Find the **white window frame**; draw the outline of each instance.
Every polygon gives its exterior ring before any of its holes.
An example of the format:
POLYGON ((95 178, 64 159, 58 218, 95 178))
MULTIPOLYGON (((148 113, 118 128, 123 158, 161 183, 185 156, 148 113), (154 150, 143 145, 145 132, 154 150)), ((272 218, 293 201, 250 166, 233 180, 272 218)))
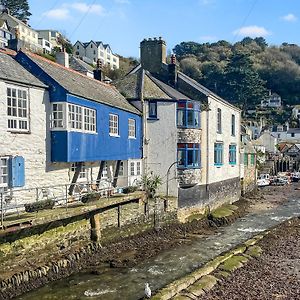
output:
MULTIPOLYGON (((88 180, 88 172, 89 168, 87 167, 86 167, 85 163, 82 163, 81 166, 80 172, 78 178, 78 179, 83 180, 88 180)), ((77 163, 72 163, 71 166, 71 172, 75 173, 77 165, 77 163)))
POLYGON ((95 109, 90 108, 67 102, 52 102, 51 105, 51 115, 50 119, 51 123, 51 130, 59 131, 64 130, 80 132, 86 133, 97 134, 97 113, 95 109), (53 110, 58 105, 60 105, 60 110, 53 110), (61 111, 63 115, 61 120, 61 111), (60 122, 60 126, 58 126, 58 122, 60 122), (60 113, 59 118, 58 113, 60 113))
POLYGON ((29 96, 29 89, 24 87, 15 86, 7 85, 6 94, 6 101, 7 109, 6 113, 7 117, 7 130, 13 132, 22 132, 26 133, 30 132, 30 112, 29 105, 30 101, 29 96), (22 124, 26 126, 28 128, 23 128, 22 124), (15 96, 13 96, 13 91, 15 92, 15 96), (9 89, 10 91, 10 97, 9 94, 9 89), (24 94, 26 96, 24 99, 24 94))
POLYGON ((130 162, 130 176, 135 176, 136 175, 135 172, 135 162, 130 162))
POLYGON ((8 167, 9 157, 7 156, 1 156, 0 159, 0 192, 5 192, 8 190, 9 172, 9 165, 8 167), (4 176, 3 174, 3 170, 5 170, 4 176), (4 181, 3 178, 6 178, 4 181), (5 163, 2 162, 5 161, 5 163))
POLYGON ((121 176, 124 176, 124 163, 122 160, 120 163, 119 170, 119 174, 117 175, 121 176))
POLYGON ((136 121, 135 119, 129 118, 128 121, 128 138, 135 139, 136 137, 136 121))
POLYGON ((119 137, 119 116, 116 114, 109 113, 109 135, 112 136, 119 137))
POLYGON ((136 175, 141 175, 141 163, 139 160, 136 164, 136 175))

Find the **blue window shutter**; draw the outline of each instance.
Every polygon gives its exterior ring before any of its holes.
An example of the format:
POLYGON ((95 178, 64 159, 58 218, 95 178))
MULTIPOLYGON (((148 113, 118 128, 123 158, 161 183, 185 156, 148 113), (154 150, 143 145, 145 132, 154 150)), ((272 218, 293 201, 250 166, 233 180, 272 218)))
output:
POLYGON ((14 187, 23 187, 25 184, 25 162, 23 157, 19 156, 14 156, 16 157, 11 157, 9 160, 9 187, 13 188, 14 187))

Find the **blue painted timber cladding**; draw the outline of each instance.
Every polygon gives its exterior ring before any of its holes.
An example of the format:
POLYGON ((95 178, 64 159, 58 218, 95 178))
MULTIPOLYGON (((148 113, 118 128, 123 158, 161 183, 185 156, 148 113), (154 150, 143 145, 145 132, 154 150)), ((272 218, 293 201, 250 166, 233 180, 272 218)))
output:
POLYGON ((126 160, 130 158, 135 159, 142 158, 142 146, 141 142, 142 130, 142 120, 141 116, 107 105, 79 97, 69 94, 67 90, 51 77, 39 66, 24 53, 20 52, 16 55, 16 60, 35 76, 49 86, 49 90, 50 102, 67 102, 76 104, 91 108, 96 109, 97 113, 97 134, 84 133, 72 131, 51 131, 51 162, 78 162, 107 160, 126 160), (111 137, 109 134, 109 113, 119 114, 119 133, 120 137, 111 137), (136 119, 136 139, 128 139, 128 118, 136 119))
POLYGON ((137 159, 142 157, 141 135, 142 129, 141 123, 142 121, 141 116, 116 108, 100 103, 84 99, 68 94, 67 97, 67 102, 95 109, 97 117, 97 134, 84 133, 73 131, 52 131, 51 136, 52 141, 51 156, 53 162, 77 162, 107 160, 126 160, 130 158, 137 159), (109 136, 109 113, 116 114, 119 116, 119 137, 109 136), (136 138, 134 139, 128 138, 128 118, 136 119, 136 138))

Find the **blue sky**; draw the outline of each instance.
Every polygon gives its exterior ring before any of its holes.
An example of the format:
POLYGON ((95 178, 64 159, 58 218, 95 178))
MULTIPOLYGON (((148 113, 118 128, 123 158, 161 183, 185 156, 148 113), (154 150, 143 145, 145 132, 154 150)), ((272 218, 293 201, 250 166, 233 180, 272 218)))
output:
POLYGON ((29 0, 31 13, 30 24, 34 29, 56 29, 66 34, 73 43, 77 40, 85 41, 94 40, 100 40, 111 45, 114 52, 124 56, 139 56, 139 42, 145 38, 162 36, 166 41, 169 50, 182 41, 211 42, 223 39, 233 43, 240 40, 246 36, 263 36, 269 44, 279 45, 284 42, 300 44, 300 0, 294 0, 152 0, 50 0, 46 1, 36 0, 29 0))

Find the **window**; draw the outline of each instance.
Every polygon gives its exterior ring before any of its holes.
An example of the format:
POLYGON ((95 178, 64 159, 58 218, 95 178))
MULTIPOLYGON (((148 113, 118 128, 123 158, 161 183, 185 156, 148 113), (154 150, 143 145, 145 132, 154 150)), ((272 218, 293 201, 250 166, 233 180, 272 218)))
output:
POLYGON ((234 165, 236 164, 236 145, 229 145, 229 164, 234 165))
POLYGON ((222 143, 219 142, 214 144, 214 165, 219 166, 223 165, 223 143, 222 143))
POLYGON ((9 158, 7 157, 0 157, 0 192, 4 192, 7 191, 8 185, 8 162, 9 158))
POLYGON ((93 45, 91 43, 91 48, 93 48, 93 45))
POLYGON ((141 163, 139 162, 137 162, 136 168, 137 166, 136 175, 140 175, 141 173, 141 163))
POLYGON ((76 50, 75 55, 79 55, 79 52, 77 51, 76 50))
POLYGON ((63 104, 61 103, 53 103, 52 106, 52 121, 51 128, 63 128, 64 126, 64 115, 63 104))
MULTIPOLYGON (((88 175, 88 170, 83 162, 81 165, 79 176, 78 178, 81 179, 87 179, 88 175)), ((78 163, 72 163, 71 168, 71 172, 75 172, 78 165, 78 163)))
POLYGON ((200 126, 200 106, 198 103, 187 101, 179 101, 177 104, 177 126, 179 127, 192 128, 199 128, 200 126))
POLYGON ((77 49, 79 50, 79 45, 77 45, 77 49))
POLYGON ((117 60, 114 56, 113 61, 114 62, 115 62, 116 64, 117 60))
POLYGON ((150 101, 149 104, 149 118, 156 119, 157 119, 157 102, 155 101, 150 101))
POLYGON ((24 89, 7 88, 7 105, 8 125, 8 129, 13 130, 28 132, 29 130, 29 110, 28 95, 28 91, 24 89))
POLYGON ((136 138, 136 121, 133 119, 128 119, 128 137, 131 138, 136 138))
POLYGON ((235 136, 235 115, 232 115, 231 118, 231 135, 234 136, 235 136))
POLYGON ((84 129, 85 131, 96 132, 96 111, 94 109, 84 108, 84 129))
POLYGON ((248 166, 248 153, 244 153, 244 165, 248 166))
POLYGON ((109 134, 112 135, 117 136, 119 135, 118 116, 118 115, 113 114, 109 114, 109 134))
POLYGON ((104 57, 102 56, 104 56, 104 52, 102 51, 100 51, 100 56, 104 57))
POLYGON ((131 176, 135 175, 135 164, 136 163, 132 162, 130 164, 130 174, 131 176))
POLYGON ((110 60, 111 59, 110 55, 107 55, 107 60, 110 60))
POLYGON ((177 155, 178 167, 181 168, 200 168, 200 144, 188 143, 179 143, 177 146, 177 155))
POLYGON ((254 166, 255 164, 255 154, 252 153, 251 156, 251 165, 254 166))
POLYGON ((102 173, 101 178, 107 178, 108 172, 107 162, 105 162, 104 165, 102 173))
POLYGON ((291 133, 291 137, 295 137, 295 133, 291 133))
POLYGON ((64 102, 60 102, 58 103, 52 103, 51 126, 52 129, 60 129, 84 132, 92 133, 96 133, 96 110, 81 106, 64 102), (68 114, 65 113, 68 108, 68 114), (66 114, 69 118, 67 120, 66 114))
POLYGON ((68 104, 69 126, 69 128, 73 129, 77 129, 81 130, 82 128, 82 107, 77 105, 72 104, 68 104))
POLYGON ((121 176, 124 176, 124 163, 122 160, 120 163, 119 170, 119 174, 117 175, 121 176))
POLYGON ((217 133, 222 133, 222 113, 220 108, 218 108, 217 111, 217 133))
POLYGON ((96 51, 94 49, 93 54, 96 55, 96 51))

